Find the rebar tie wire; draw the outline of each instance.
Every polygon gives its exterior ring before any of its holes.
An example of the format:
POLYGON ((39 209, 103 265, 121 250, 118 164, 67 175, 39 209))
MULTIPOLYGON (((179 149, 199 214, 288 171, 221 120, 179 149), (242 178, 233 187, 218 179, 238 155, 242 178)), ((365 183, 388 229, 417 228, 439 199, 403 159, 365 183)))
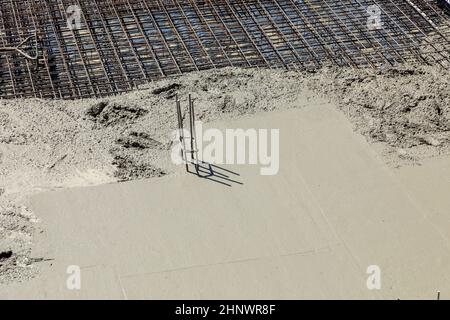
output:
POLYGON ((18 53, 26 58, 30 60, 37 60, 39 55, 38 54, 38 46, 37 35, 35 31, 34 35, 28 37, 24 40, 18 45, 14 47, 15 46, 12 46, 0 47, 0 53, 10 53, 14 52, 18 53), (28 42, 34 38, 34 55, 31 55, 26 52, 22 49, 21 48, 28 42))

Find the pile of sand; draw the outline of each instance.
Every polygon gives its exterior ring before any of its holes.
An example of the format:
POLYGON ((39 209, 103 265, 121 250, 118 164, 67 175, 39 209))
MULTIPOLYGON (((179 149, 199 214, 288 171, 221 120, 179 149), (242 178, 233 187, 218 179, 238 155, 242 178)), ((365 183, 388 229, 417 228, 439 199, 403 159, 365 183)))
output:
POLYGON ((7 283, 18 279, 31 277, 36 273, 36 269, 31 265, 35 262, 31 257, 31 249, 34 230, 35 218, 31 212, 23 205, 17 205, 3 202, 0 207, 0 283, 7 283))
POLYGON ((406 160, 419 161, 424 158, 436 155, 449 153, 450 137, 450 77, 447 70, 426 66, 414 67, 404 66, 379 70, 324 69, 309 80, 309 87, 336 102, 341 109, 347 114, 356 127, 369 141, 382 143, 383 151, 393 163, 402 164, 401 159, 406 160))

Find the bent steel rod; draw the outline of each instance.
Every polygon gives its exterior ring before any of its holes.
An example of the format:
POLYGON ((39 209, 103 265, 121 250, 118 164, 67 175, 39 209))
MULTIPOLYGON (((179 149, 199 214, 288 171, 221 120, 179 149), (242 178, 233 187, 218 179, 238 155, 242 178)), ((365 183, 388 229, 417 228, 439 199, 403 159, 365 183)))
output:
POLYGON ((37 36, 36 33, 32 36, 28 37, 16 46, 10 46, 0 47, 0 53, 18 53, 30 60, 37 60, 39 55, 38 54, 37 36), (34 55, 31 55, 27 53, 22 49, 20 48, 22 47, 31 39, 33 39, 33 37, 35 41, 34 51, 34 55))

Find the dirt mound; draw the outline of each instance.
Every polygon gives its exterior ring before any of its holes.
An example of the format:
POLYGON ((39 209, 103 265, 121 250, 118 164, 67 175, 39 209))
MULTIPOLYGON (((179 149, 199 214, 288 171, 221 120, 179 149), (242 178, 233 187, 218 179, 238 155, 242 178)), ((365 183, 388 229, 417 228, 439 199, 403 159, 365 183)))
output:
POLYGON ((124 105, 102 101, 95 104, 88 109, 86 113, 89 117, 92 120, 104 127, 106 127, 120 123, 124 123, 128 122, 133 121, 145 115, 148 111, 142 108, 136 106, 130 105, 124 105))
POLYGON ((6 284, 12 282, 22 281, 34 275, 37 270, 32 265, 32 261, 30 257, 31 251, 30 246, 34 230, 32 214, 24 207, 13 205, 9 205, 0 209, 0 284, 6 284))
POLYGON ((116 141, 117 143, 125 148, 149 149, 156 149, 163 150, 167 149, 164 144, 158 141, 151 138, 147 133, 143 132, 132 132, 127 136, 118 138, 116 141))
POLYGON ((113 165, 115 165, 117 169, 114 174, 116 178, 120 181, 129 181, 138 179, 160 177, 166 175, 166 172, 153 166, 152 164, 141 162, 136 162, 132 157, 128 157, 124 155, 116 155, 113 161, 113 165))
POLYGON ((327 96, 338 103, 340 107, 352 120, 356 125, 358 130, 366 136, 370 141, 384 143, 394 151, 406 152, 415 157, 420 157, 420 153, 440 153, 448 151, 450 144, 450 78, 447 70, 425 66, 413 67, 404 66, 379 70, 364 70, 334 69, 324 70, 309 80, 309 86, 327 96))
POLYGON ((165 94, 164 95, 164 97, 167 99, 171 99, 175 97, 177 95, 178 91, 182 86, 181 84, 177 83, 170 83, 170 84, 162 86, 158 88, 152 90, 152 94, 157 95, 165 94))

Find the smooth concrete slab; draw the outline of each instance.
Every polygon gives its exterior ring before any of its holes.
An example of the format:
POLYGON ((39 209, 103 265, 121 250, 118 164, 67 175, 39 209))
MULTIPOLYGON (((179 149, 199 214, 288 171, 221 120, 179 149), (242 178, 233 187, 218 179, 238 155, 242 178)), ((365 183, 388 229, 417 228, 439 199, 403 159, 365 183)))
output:
POLYGON ((404 166, 394 171, 394 173, 399 179, 412 200, 416 202, 422 209, 425 213, 428 221, 433 224, 446 240, 450 239, 450 156, 444 156, 432 158, 421 161, 421 165, 411 166, 404 166))
POLYGON ((229 170, 240 173, 232 178, 243 182, 229 187, 184 173, 181 167, 178 174, 163 178, 46 193, 34 197, 32 207, 47 228, 49 246, 46 255, 55 260, 32 282, 0 289, 0 298, 68 298, 79 299, 108 298, 141 299, 313 299, 435 298, 436 290, 450 290, 447 273, 450 266, 449 242, 429 219, 424 209, 415 202, 399 180, 383 163, 362 137, 355 134, 347 121, 333 106, 313 102, 306 108, 242 118, 238 121, 209 124, 216 128, 280 128, 280 172, 274 176, 260 176, 258 166, 224 166, 229 170), (82 288, 78 291, 70 291, 65 287, 67 278, 66 270, 69 265, 81 266, 82 288), (381 290, 367 289, 367 268, 373 264, 381 269, 381 290))

